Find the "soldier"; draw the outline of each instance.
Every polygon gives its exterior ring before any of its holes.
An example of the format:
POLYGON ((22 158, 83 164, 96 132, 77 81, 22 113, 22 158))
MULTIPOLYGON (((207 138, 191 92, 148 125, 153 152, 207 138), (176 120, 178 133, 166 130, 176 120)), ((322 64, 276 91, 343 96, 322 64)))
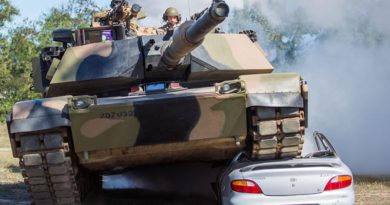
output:
POLYGON ((124 25, 126 29, 126 34, 129 35, 136 33, 138 28, 137 20, 145 18, 145 15, 142 11, 140 14, 141 7, 137 4, 130 5, 126 0, 112 0, 110 5, 111 9, 109 10, 97 13, 93 17, 92 27, 95 27, 107 25, 120 24, 124 25))
POLYGON ((181 20, 181 15, 177 9, 173 7, 170 7, 166 9, 163 15, 163 19, 166 23, 166 24, 159 28, 159 33, 167 33, 167 32, 175 30, 180 24, 181 20))
POLYGON ((129 5, 129 3, 125 0, 112 0, 111 5, 111 11, 109 14, 111 20, 113 24, 122 24, 125 26, 126 30, 126 34, 129 35, 132 33, 136 33, 136 32, 138 25, 137 26, 138 15, 142 7, 137 4, 129 5))

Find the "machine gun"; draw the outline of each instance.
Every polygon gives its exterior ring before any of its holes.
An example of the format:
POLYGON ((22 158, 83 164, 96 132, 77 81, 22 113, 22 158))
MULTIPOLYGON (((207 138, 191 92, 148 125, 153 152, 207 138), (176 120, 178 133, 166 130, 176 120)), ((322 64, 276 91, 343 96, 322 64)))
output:
POLYGON ((116 2, 111 4, 111 6, 112 10, 109 13, 109 20, 110 18, 113 24, 119 23, 123 23, 121 22, 125 15, 125 14, 121 8, 124 6, 128 5, 127 1, 126 0, 122 0, 120 1, 116 1, 116 2))

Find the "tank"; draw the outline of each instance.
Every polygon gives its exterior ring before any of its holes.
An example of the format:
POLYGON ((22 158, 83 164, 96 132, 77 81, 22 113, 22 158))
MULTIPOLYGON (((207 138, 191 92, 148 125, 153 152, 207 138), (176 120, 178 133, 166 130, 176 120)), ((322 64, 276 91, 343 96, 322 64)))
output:
POLYGON ((165 163, 207 161, 214 162, 229 160, 240 151, 245 150, 254 158, 261 160, 300 157, 307 118, 308 89, 305 81, 297 73, 272 73, 273 69, 251 31, 235 34, 216 32, 215 28, 228 17, 229 7, 224 1, 214 1, 209 9, 198 19, 185 22, 173 33, 158 35, 127 36, 123 25, 98 26, 76 30, 59 29, 53 32, 53 41, 62 42, 63 46, 44 48, 33 62, 34 89, 45 97, 16 103, 7 118, 8 129, 14 157, 19 158, 22 173, 35 204, 80 204, 88 193, 100 187, 102 174, 116 173, 126 169, 143 166, 157 166, 165 163))

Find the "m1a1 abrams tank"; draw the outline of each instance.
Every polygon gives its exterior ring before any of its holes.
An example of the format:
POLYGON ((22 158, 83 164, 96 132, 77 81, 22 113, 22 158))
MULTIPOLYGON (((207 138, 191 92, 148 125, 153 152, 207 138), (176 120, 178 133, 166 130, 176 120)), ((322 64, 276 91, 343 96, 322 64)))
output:
POLYGON ((228 16, 229 6, 223 1, 214 1, 209 9, 198 20, 185 22, 173 34, 145 36, 126 38, 123 25, 116 25, 81 29, 73 32, 65 29, 53 31, 53 41, 63 42, 63 47, 46 47, 33 63, 33 74, 35 89, 43 93, 45 98, 16 103, 7 119, 10 138, 14 157, 19 158, 24 178, 35 204, 80 204, 87 192, 99 187, 101 174, 116 173, 127 168, 183 161, 211 161, 228 160, 241 150, 247 150, 255 159, 277 159, 289 157, 299 157, 302 149, 307 106, 307 86, 299 75, 292 73, 271 74, 273 69, 258 44, 251 41, 246 34, 211 33, 211 31, 228 16))

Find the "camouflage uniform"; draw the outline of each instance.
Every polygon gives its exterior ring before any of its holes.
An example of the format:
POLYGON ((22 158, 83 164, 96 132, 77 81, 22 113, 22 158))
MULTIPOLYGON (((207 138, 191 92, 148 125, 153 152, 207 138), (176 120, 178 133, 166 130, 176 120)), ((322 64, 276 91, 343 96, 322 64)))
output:
POLYGON ((157 31, 158 34, 164 34, 169 33, 167 32, 171 30, 173 31, 181 25, 179 24, 177 24, 173 25, 173 26, 168 23, 166 23, 166 24, 158 28, 157 31))
POLYGON ((149 35, 154 35, 161 34, 164 32, 161 30, 157 29, 153 27, 142 27, 138 26, 136 31, 136 35, 138 36, 149 35))
POLYGON ((110 10, 108 10, 99 12, 93 14, 91 26, 94 27, 98 27, 108 25, 110 25, 109 18, 109 16, 110 10))
MULTIPOLYGON (((93 15, 92 26, 92 27, 96 27, 108 25, 119 24, 123 24, 125 27, 128 34, 132 33, 133 34, 137 33, 138 27, 137 21, 138 19, 142 19, 146 17, 144 13, 142 12, 134 13, 136 12, 132 11, 134 5, 130 5, 126 3, 119 8, 117 12, 110 16, 114 10, 114 6, 113 2, 111 6, 112 8, 110 9, 105 11, 99 12, 93 15)), ((137 5, 138 9, 142 8, 141 7, 137 5)))
POLYGON ((129 4, 122 6, 122 8, 120 8, 118 13, 114 14, 113 17, 112 22, 117 23, 121 23, 125 26, 127 34, 128 33, 135 33, 137 29, 137 16, 134 16, 132 13, 131 9, 132 9, 131 5, 127 5, 129 4))

